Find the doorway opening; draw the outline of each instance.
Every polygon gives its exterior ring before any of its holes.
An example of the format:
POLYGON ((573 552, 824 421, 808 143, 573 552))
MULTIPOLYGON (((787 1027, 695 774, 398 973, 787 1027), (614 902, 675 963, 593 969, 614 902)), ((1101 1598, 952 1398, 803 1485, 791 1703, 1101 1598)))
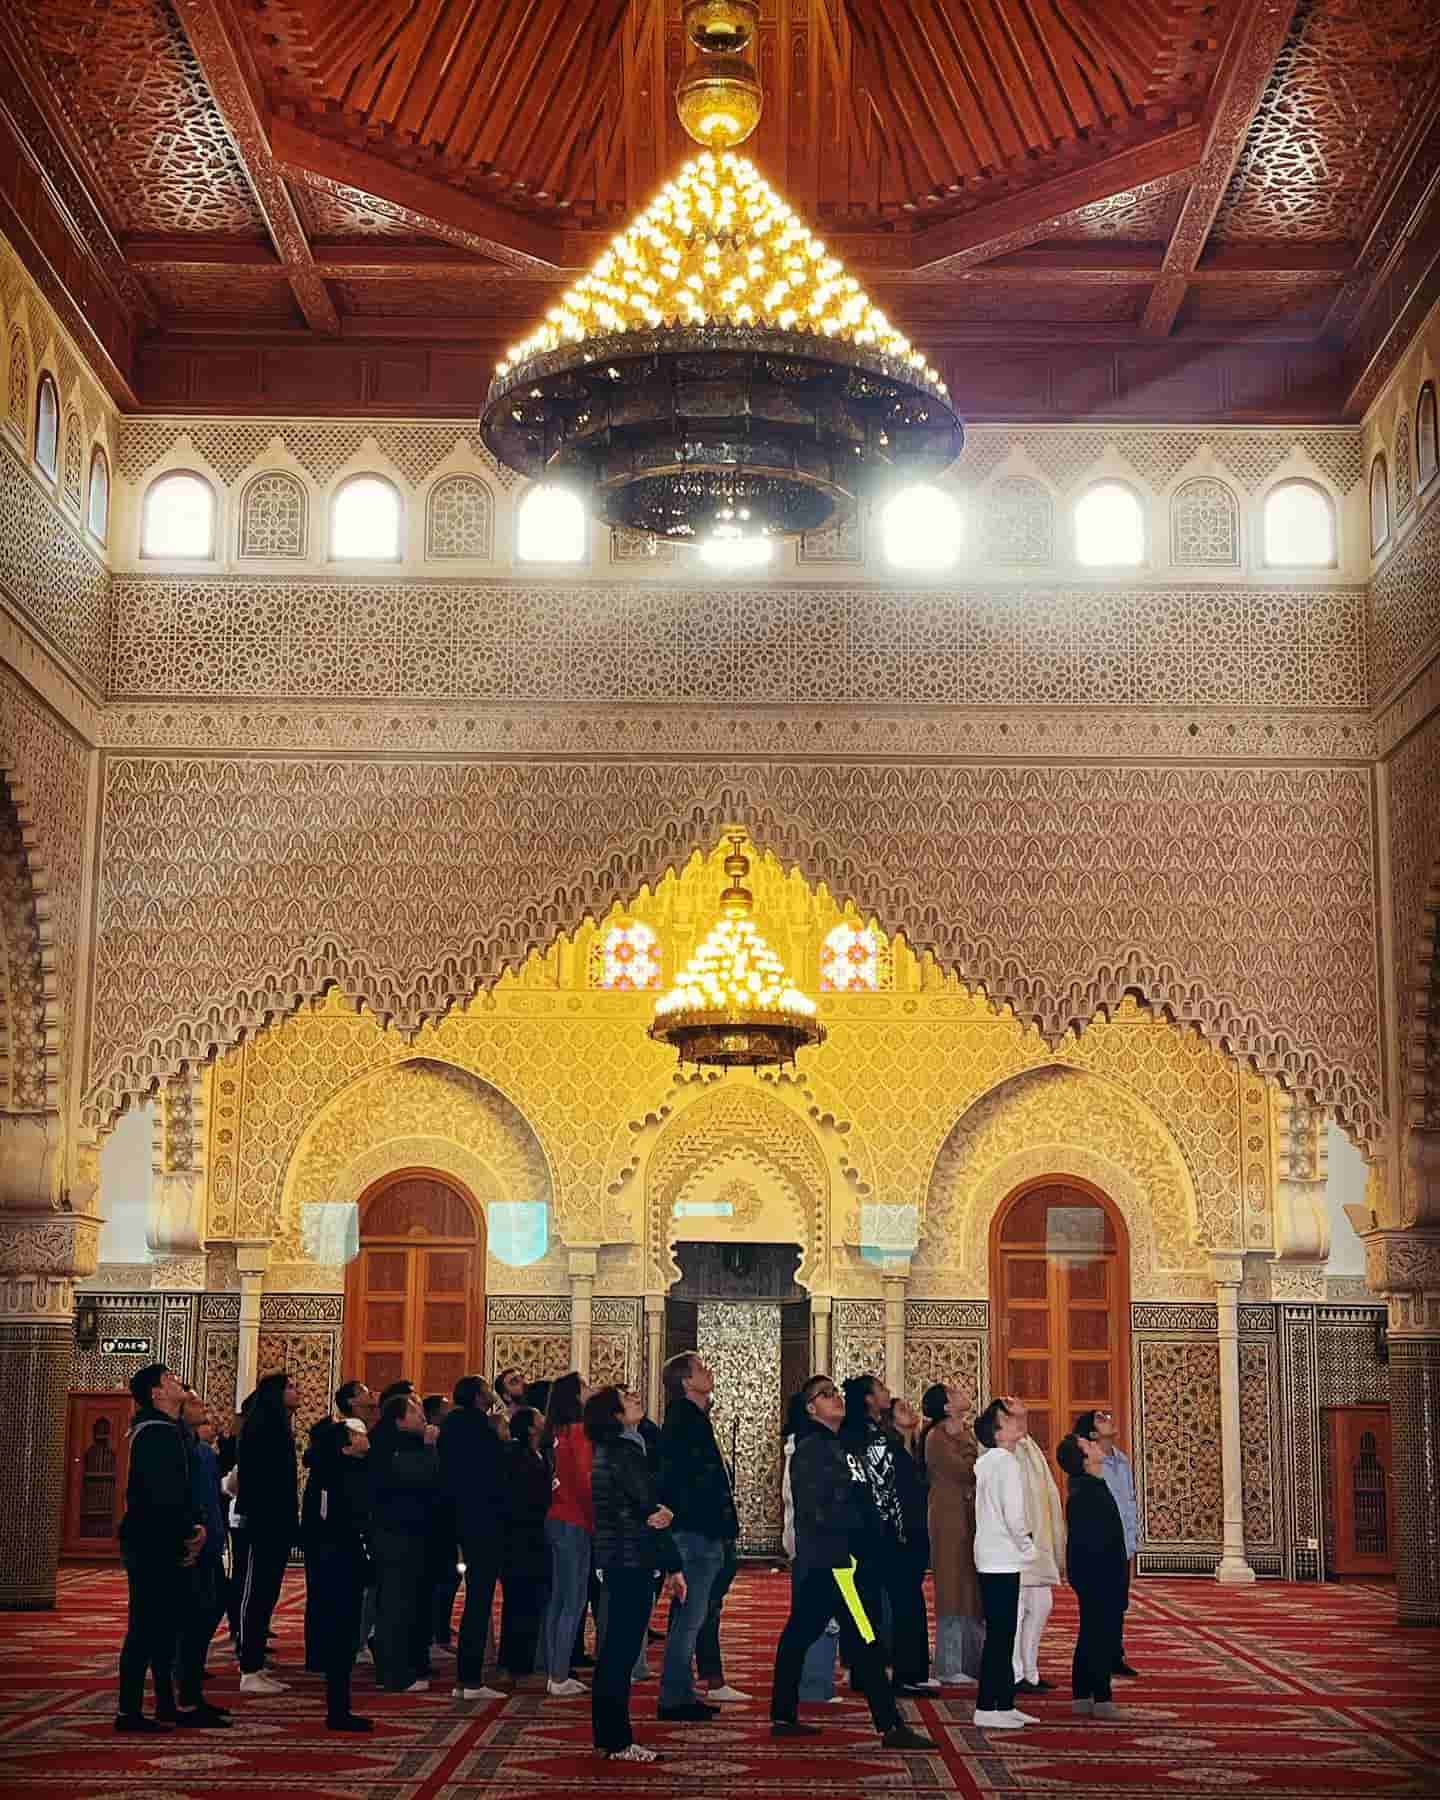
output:
POLYGON ((722 1455, 730 1468, 740 1526, 740 1554, 766 1558, 780 1554, 783 1529, 783 1412, 786 1400, 811 1373, 810 1300, 795 1278, 803 1255, 797 1244, 682 1241, 672 1247, 681 1275, 670 1287, 665 1314, 665 1358, 694 1348, 716 1373, 711 1417, 722 1455))
POLYGON ((345 1369, 377 1391, 403 1377, 414 1381, 420 1393, 449 1392, 460 1377, 482 1367, 486 1244, 484 1215, 474 1198, 456 1179, 428 1169, 406 1169, 386 1175, 364 1192, 358 1205, 359 1251, 347 1270, 345 1313, 345 1369))
POLYGON ((1047 1176, 1016 1189, 997 1210, 990 1235, 991 1292, 996 1310, 995 1391, 1026 1400, 1030 1433, 1054 1465, 1054 1449, 1080 1412, 1106 1408, 1114 1415, 1117 1437, 1128 1442, 1129 1348, 1129 1244, 1124 1222, 1113 1202, 1097 1188, 1074 1177, 1047 1176))

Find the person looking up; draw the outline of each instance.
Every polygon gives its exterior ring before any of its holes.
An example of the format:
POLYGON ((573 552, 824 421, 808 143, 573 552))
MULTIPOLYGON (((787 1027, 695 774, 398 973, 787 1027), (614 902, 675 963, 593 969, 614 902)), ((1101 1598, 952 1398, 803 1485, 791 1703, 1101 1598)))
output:
POLYGON ((936 1615, 936 1675, 943 1686, 972 1686, 978 1676, 984 1632, 983 1613, 974 1556, 975 1520, 975 1467, 979 1449, 971 1425, 971 1398, 957 1385, 933 1384, 921 1398, 925 1421, 918 1450, 928 1476, 928 1519, 936 1615))
POLYGON ((1129 1663, 1123 1644, 1123 1614, 1128 1611, 1130 1594, 1130 1568, 1138 1549, 1138 1499, 1133 1469, 1130 1460, 1118 1443, 1114 1413, 1107 1409, 1097 1409, 1079 1414, 1072 1430, 1078 1438, 1094 1438, 1101 1443, 1103 1454, 1103 1478, 1116 1503, 1124 1531, 1127 1560, 1127 1569, 1122 1602, 1121 1634, 1116 1646, 1113 1673, 1130 1678, 1136 1678, 1140 1672, 1129 1663))
POLYGON ((455 1384, 452 1407, 441 1425, 438 1447, 443 1493, 450 1507, 464 1571, 465 1599, 460 1628, 454 1698, 491 1701, 505 1697, 484 1682, 487 1645, 503 1540, 503 1488, 504 1448, 490 1414, 496 1399, 487 1382, 477 1375, 467 1375, 455 1384))
POLYGON ((593 1446, 582 1426, 583 1405, 591 1392, 579 1373, 571 1371, 553 1383, 546 1418, 545 1441, 553 1467, 551 1501, 544 1528, 551 1559, 549 1600, 544 1626, 545 1648, 549 1694, 553 1697, 574 1697, 586 1691, 571 1673, 576 1633, 587 1601, 593 1521, 591 1481, 593 1446))
POLYGON ((249 1558, 241 1604, 240 1663, 242 1692, 270 1695, 286 1691, 287 1685, 264 1672, 270 1624, 281 1592, 285 1569, 298 1533, 298 1484, 293 1418, 299 1403, 298 1387, 283 1369, 264 1376, 257 1385, 254 1402, 243 1424, 238 1447, 236 1507, 244 1519, 249 1541, 249 1558))
POLYGON ((997 1398, 975 1420, 975 1434, 982 1448, 976 1463, 976 1515, 975 1558, 986 1626, 974 1720, 977 1725, 1012 1730, 1039 1721, 1014 1707, 1013 1657, 1022 1571, 1037 1555, 1026 1516, 1024 1481, 1013 1448, 1021 1433, 1020 1421, 997 1398))
POLYGON ((413 1391, 397 1391, 383 1406, 379 1424, 370 1435, 371 1519, 370 1543, 377 1570, 375 1660, 378 1683, 390 1692, 423 1692, 429 1689, 431 1558, 433 1512, 440 1493, 440 1469, 435 1448, 439 1428, 426 1423, 422 1402, 413 1391))
POLYGON ((1103 1472, 1104 1452, 1102 1439, 1069 1434, 1057 1446, 1057 1462, 1069 1478, 1066 1517, 1068 1532, 1067 1574, 1079 1602, 1080 1620, 1072 1667, 1072 1713, 1110 1719, 1121 1716, 1112 1701, 1111 1683, 1123 1621, 1124 1599, 1128 1591, 1129 1564, 1122 1518, 1103 1472))

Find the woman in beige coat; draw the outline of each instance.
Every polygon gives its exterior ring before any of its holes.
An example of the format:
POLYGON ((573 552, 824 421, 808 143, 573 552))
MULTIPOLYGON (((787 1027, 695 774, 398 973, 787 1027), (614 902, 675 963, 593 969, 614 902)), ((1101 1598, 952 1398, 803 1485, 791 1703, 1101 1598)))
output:
POLYGON ((1027 1518, 1037 1555, 1021 1574, 1020 1608, 1012 1664, 1018 1693, 1045 1692, 1054 1685, 1040 1677, 1038 1665, 1039 1642, 1051 1611, 1055 1586, 1065 1577, 1066 1534, 1064 1508, 1045 1453, 1029 1434, 1025 1400, 1009 1396, 1002 1401, 1008 1413, 1018 1420, 1023 1434, 1013 1447, 1024 1480, 1027 1518))
POLYGON ((985 1633, 974 1556, 975 1510, 975 1470, 978 1448, 968 1416, 972 1410, 969 1398, 958 1386, 937 1384, 925 1391, 921 1407, 926 1420, 919 1443, 929 1486, 928 1515, 936 1615, 935 1677, 945 1686, 975 1685, 985 1633))

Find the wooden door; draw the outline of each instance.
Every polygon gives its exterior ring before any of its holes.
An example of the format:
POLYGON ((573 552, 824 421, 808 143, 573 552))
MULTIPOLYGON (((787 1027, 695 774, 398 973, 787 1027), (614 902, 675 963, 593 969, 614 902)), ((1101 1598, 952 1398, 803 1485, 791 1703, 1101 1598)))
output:
POLYGON ((128 1429, 134 1408, 129 1392, 74 1392, 68 1397, 65 1505, 62 1533, 62 1553, 72 1556, 117 1558, 120 1551, 118 1529, 125 1507, 125 1490, 128 1473, 128 1429))
POLYGON ((346 1276, 346 1370, 378 1391, 401 1377, 412 1379, 422 1393, 449 1392, 460 1376, 482 1368, 485 1252, 481 1209, 455 1182, 429 1171, 407 1170, 385 1177, 360 1202, 360 1249, 346 1276))
POLYGON ((1327 1496, 1333 1542, 1330 1546, 1330 1572, 1340 1575, 1390 1575, 1394 1573, 1393 1517, 1391 1485, 1393 1473, 1390 1408, 1384 1404, 1326 1408, 1327 1496))
POLYGON ((1053 1462, 1055 1447, 1081 1411, 1110 1409, 1122 1445, 1127 1439, 1128 1251, 1122 1222, 1099 1192, 1069 1179, 1051 1178, 1017 1191, 998 1211, 992 1234, 992 1288, 997 1310, 997 1347, 992 1384, 995 1391, 1025 1399, 1031 1435, 1053 1462))

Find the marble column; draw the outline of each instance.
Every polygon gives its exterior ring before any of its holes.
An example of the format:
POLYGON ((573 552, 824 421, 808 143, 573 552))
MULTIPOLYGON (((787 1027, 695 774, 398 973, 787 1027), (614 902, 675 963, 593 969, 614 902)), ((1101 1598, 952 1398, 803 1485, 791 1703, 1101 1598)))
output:
POLYGON ((831 1374, 833 1299, 831 1295, 811 1295, 812 1349, 813 1360, 810 1374, 831 1374))
POLYGON ((593 1294, 598 1258, 595 1250, 572 1250, 569 1255, 569 1272, 571 1288, 571 1364, 588 1382, 591 1348, 593 1294))
POLYGON ((235 1406, 237 1413, 245 1398, 254 1391, 259 1372, 259 1339, 264 1278, 271 1248, 268 1240, 236 1241, 235 1248, 240 1287, 235 1406))
POLYGON ((1221 1462, 1223 1506, 1222 1555, 1215 1579, 1226 1585, 1252 1584, 1257 1577, 1245 1558, 1239 1369, 1238 1299, 1243 1273, 1243 1257, 1238 1254, 1212 1256, 1212 1271, 1217 1299, 1221 1417, 1221 1462))
POLYGON ((1366 1236, 1367 1284, 1386 1297, 1388 1310, 1389 1378, 1393 1461, 1392 1494, 1398 1624, 1440 1626, 1440 1389, 1440 1232, 1432 1229, 1379 1230, 1366 1236))
POLYGON ((661 1374, 663 1359, 665 1331, 665 1296, 661 1294, 645 1294, 644 1299, 645 1339, 645 1397, 647 1414, 653 1420, 659 1420, 661 1405, 661 1374))
POLYGON ((88 1215, 54 1213, 0 1217, 0 1415, 6 1420, 7 1444, 0 1462, 0 1609, 44 1609, 54 1606, 65 1484, 65 1431, 74 1342, 75 1282, 95 1269, 101 1221, 88 1215))
POLYGON ((905 1395, 905 1300, 908 1278, 908 1265, 903 1273, 887 1273, 882 1280, 885 1312, 886 1385, 894 1396, 905 1395))

